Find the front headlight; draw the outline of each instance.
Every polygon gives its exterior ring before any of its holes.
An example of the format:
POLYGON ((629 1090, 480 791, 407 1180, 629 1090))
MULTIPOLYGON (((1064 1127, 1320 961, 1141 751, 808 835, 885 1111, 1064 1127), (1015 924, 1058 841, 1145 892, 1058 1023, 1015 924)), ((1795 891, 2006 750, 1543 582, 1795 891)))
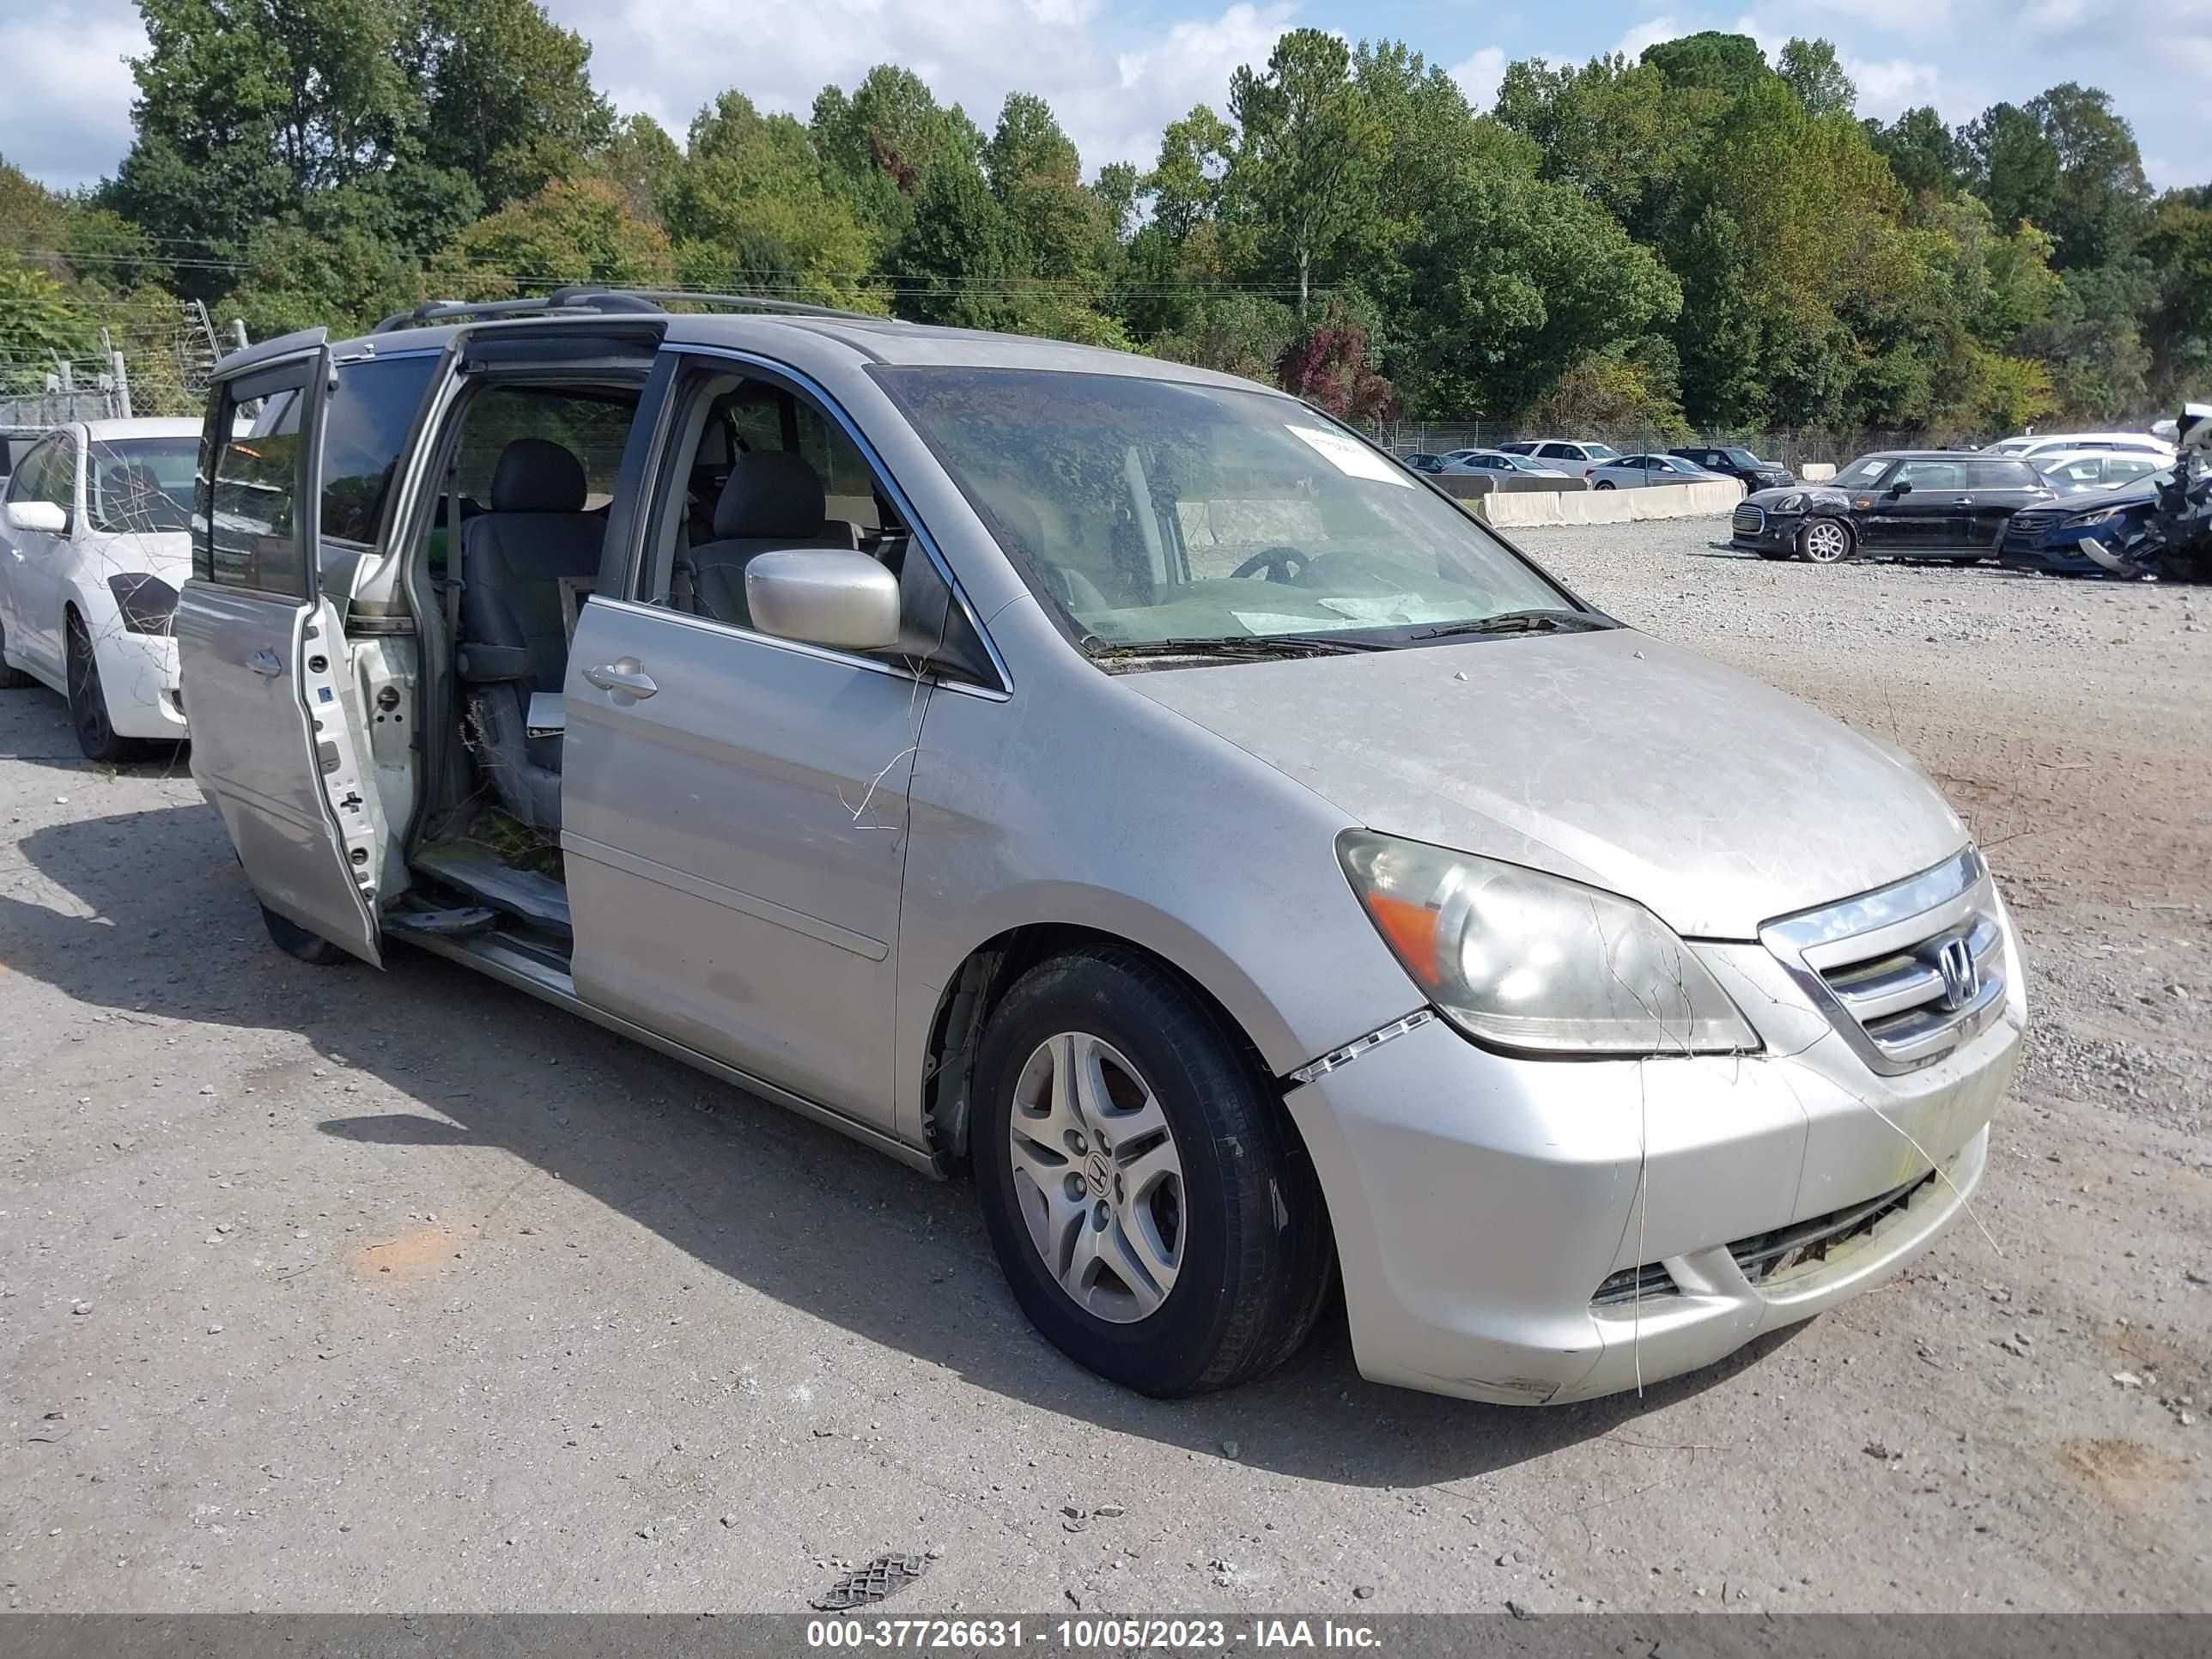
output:
POLYGON ((1793 493, 1778 502, 1773 511, 1778 514, 1796 513, 1801 510, 1806 499, 1802 493, 1793 493))
POLYGON ((2064 528, 2074 529, 2086 527, 2105 523, 2121 514, 2126 508, 2116 506, 2096 511, 2068 517, 2063 522, 2064 528))
POLYGON ((1347 830, 1338 837, 1338 854, 1352 886, 1387 944, 1441 1013, 1472 1038, 1502 1048, 1554 1054, 1659 1055, 1755 1050, 1759 1041, 1725 992, 1677 936, 1647 909, 1620 896, 1525 868, 1363 830, 1347 830))
POLYGON ((124 625, 127 632, 150 635, 167 635, 172 633, 179 593, 170 584, 149 574, 134 574, 110 575, 107 582, 120 610, 124 625))

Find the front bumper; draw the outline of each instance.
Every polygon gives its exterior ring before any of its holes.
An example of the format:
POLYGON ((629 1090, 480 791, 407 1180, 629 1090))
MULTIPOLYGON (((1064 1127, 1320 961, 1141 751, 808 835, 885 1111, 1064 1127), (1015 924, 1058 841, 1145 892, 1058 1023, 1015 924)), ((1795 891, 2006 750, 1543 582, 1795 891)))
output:
MULTIPOLYGON (((1558 1403, 1604 1395, 1704 1367, 1760 1334, 1813 1316, 1890 1277, 1953 1222, 1985 1169, 1990 1121, 2017 1067, 2027 1013, 2021 974, 2009 975, 2002 1016, 1942 1061, 1898 1078, 1871 1072, 1761 945, 1698 946, 1759 1024, 1769 1051, 1760 1055, 1583 1061, 1520 1060, 1483 1050, 1436 1018, 1293 1090, 1286 1097, 1324 1188, 1339 1249, 1356 1360, 1370 1379, 1495 1403, 1558 1403), (1754 1282, 1729 1247, 1861 1205, 1917 1182, 1909 1199, 1824 1255, 1754 1282), (1633 1303, 1594 1301, 1609 1278, 1662 1263, 1656 1290, 1633 1303)), ((2007 920, 2004 945, 2016 969, 2019 946, 2007 920)))
POLYGON ((176 743, 189 736, 180 692, 177 644, 171 635, 133 633, 118 625, 103 630, 94 641, 94 651, 112 725, 119 737, 176 743))

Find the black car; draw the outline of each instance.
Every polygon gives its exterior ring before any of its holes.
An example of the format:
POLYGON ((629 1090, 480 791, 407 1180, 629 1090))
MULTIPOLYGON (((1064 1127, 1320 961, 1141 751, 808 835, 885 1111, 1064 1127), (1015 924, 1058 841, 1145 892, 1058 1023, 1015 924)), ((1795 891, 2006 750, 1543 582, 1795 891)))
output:
POLYGON ((1731 515, 1731 544, 1772 560, 1800 556, 1828 564, 1862 553, 1868 556, 1970 562, 1995 556, 2013 514, 2056 500, 2056 493, 2031 465, 2018 459, 1949 451, 1897 451, 1862 456, 1828 483, 1762 489, 1747 495, 1731 515))
POLYGON ((1778 464, 1761 459, 1748 449, 1736 446, 1687 446, 1673 449, 1666 453, 1692 462, 1708 471, 1740 479, 1749 491, 1792 485, 1797 482, 1794 474, 1778 464))
POLYGON ((1415 471, 1432 474, 1442 471, 1446 458, 1437 454, 1416 452, 1406 454, 1400 458, 1404 465, 1415 471))

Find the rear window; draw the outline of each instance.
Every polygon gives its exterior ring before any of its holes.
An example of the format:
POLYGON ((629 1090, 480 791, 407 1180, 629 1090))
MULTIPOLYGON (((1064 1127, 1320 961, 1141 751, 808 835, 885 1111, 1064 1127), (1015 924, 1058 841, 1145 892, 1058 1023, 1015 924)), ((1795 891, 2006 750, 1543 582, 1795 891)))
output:
POLYGON ((2031 465, 2022 460, 1971 459, 1959 463, 1960 478, 1959 487, 1966 489, 2008 489, 2036 488, 2040 482, 2031 465))

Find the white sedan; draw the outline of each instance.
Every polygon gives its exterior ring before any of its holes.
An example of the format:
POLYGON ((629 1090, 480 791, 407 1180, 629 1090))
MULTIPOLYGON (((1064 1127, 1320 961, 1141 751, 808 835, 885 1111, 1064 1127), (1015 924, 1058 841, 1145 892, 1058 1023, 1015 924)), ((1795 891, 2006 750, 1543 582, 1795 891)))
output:
POLYGON ((1593 468, 1586 477, 1594 489, 1682 484, 1717 481, 1720 477, 1681 457, 1664 454, 1642 454, 1620 457, 1593 468))
POLYGON ((1561 478, 1574 476, 1562 469, 1537 463, 1522 455, 1496 450, 1476 448, 1454 451, 1442 458, 1445 463, 1439 471, 1447 475, 1487 474, 1511 474, 1561 478))
POLYGON ((77 422, 54 428, 21 456, 9 479, 0 520, 0 688, 44 684, 67 697, 73 729, 84 755, 99 762, 125 758, 143 741, 179 741, 188 737, 172 629, 178 591, 191 572, 190 525, 200 423, 179 418, 77 422))

